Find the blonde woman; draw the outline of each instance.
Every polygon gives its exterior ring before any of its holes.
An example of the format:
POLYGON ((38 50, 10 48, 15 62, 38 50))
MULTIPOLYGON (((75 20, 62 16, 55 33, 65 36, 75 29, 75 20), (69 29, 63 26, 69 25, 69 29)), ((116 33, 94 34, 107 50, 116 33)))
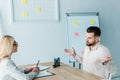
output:
POLYGON ((8 35, 5 35, 1 37, 0 40, 0 80, 32 80, 39 72, 39 68, 37 67, 32 68, 24 70, 21 69, 17 67, 13 61, 11 59, 12 53, 17 52, 18 43, 15 41, 13 37, 8 35))

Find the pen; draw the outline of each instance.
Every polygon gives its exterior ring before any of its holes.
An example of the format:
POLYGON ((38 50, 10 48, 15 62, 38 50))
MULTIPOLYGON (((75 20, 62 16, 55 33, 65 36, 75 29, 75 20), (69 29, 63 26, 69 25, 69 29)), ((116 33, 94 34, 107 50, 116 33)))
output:
POLYGON ((40 61, 39 59, 36 65, 37 68, 40 61))

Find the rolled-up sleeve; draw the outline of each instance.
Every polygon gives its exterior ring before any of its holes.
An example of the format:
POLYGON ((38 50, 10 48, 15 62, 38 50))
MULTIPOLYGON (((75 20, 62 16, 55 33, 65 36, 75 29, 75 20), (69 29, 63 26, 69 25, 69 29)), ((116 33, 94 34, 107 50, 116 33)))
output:
POLYGON ((73 58, 82 64, 82 57, 81 57, 77 55, 73 58))

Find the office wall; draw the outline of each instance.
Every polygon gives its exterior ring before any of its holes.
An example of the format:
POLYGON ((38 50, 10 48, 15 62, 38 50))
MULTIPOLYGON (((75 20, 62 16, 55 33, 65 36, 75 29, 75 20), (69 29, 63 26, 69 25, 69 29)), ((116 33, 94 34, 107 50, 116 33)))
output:
POLYGON ((19 45, 17 53, 13 54, 13 58, 17 64, 25 64, 34 63, 39 59, 42 61, 40 62, 53 61, 54 56, 55 57, 61 57, 61 61, 68 63, 68 55, 65 54, 63 50, 63 49, 67 47, 67 41, 66 26, 65 13, 68 12, 99 12, 100 14, 99 19, 100 17, 100 26, 102 30, 102 34, 101 39, 102 43, 107 46, 110 50, 114 60, 117 65, 120 66, 120 63, 118 62, 120 54, 119 47, 120 49, 120 43, 119 41, 120 37, 119 33, 120 29, 120 23, 119 25, 120 18, 119 16, 120 12, 120 8, 119 10, 120 4, 119 6, 120 1, 118 0, 60 0, 60 21, 58 22, 44 22, 20 23, 12 23, 11 20, 11 8, 10 1, 12 0, 0 0, 0 8, 1 14, 3 18, 2 30, 4 34, 9 34, 14 36, 19 45))

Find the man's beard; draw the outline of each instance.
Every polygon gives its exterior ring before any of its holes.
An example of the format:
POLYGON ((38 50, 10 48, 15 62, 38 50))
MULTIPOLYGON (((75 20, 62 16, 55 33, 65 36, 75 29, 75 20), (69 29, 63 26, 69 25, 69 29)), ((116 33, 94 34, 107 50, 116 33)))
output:
POLYGON ((92 43, 86 42, 86 45, 89 46, 94 46, 95 45, 95 41, 92 43))

